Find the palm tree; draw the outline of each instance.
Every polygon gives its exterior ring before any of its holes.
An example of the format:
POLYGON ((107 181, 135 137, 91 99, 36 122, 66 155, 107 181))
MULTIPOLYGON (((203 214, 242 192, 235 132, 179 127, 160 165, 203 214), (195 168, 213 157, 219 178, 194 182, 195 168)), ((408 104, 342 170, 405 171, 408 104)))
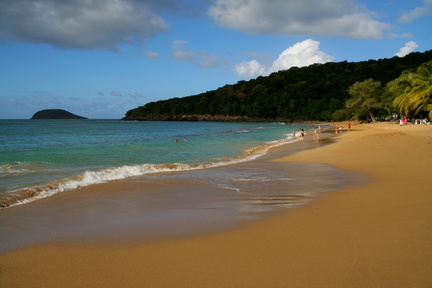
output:
POLYGON ((393 104, 402 114, 415 116, 423 112, 428 113, 430 119, 432 116, 432 60, 424 63, 417 68, 416 72, 408 71, 403 72, 400 77, 389 83, 388 88, 396 97, 393 102, 393 104))

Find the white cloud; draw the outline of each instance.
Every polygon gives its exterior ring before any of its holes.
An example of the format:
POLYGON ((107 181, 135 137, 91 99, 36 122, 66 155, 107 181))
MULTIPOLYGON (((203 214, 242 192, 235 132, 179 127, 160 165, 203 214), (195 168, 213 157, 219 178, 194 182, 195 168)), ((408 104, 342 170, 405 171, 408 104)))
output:
POLYGON ((37 43, 46 43, 56 47, 82 49, 104 49, 117 50, 120 43, 139 43, 161 32, 166 32, 169 28, 163 19, 150 10, 153 6, 149 5, 150 1, 143 2, 128 0, 108 0, 104 1, 88 0, 66 0, 62 1, 42 0, 1 0, 0 5, 0 32, 3 37, 14 40, 37 43))
POLYGON ((208 53, 204 51, 189 51, 185 50, 185 46, 187 46, 188 42, 181 40, 174 40, 173 43, 173 49, 172 56, 173 58, 181 61, 188 62, 201 67, 213 67, 217 66, 219 61, 217 57, 208 53))
POLYGON ((424 0, 424 5, 422 6, 417 7, 411 11, 402 14, 400 18, 399 19, 400 22, 407 23, 411 22, 418 18, 426 16, 432 14, 432 0, 424 0))
POLYGON ((278 59, 274 61, 270 71, 273 72, 288 68, 294 66, 299 66, 297 67, 305 66, 316 63, 321 63, 330 62, 335 59, 319 49, 320 42, 311 39, 307 39, 292 46, 287 49, 281 54, 279 55, 278 59))
POLYGON ((296 0, 250 0, 246 1, 242 0, 216 0, 213 5, 209 8, 208 14, 217 24, 221 26, 254 34, 301 35, 330 36, 335 36, 358 39, 381 38, 384 30, 389 29, 389 25, 373 19, 373 13, 369 12, 354 4, 354 0, 304 0, 300 1, 296 0))
POLYGON ((264 75, 267 74, 265 66, 264 66, 254 59, 248 62, 244 61, 241 63, 235 66, 233 70, 240 78, 244 79, 248 79, 256 77, 260 75, 264 75))
POLYGON ((260 63, 255 59, 248 62, 245 61, 235 66, 233 70, 241 79, 248 79, 260 76, 264 76, 277 71, 289 69, 291 67, 295 66, 299 67, 306 66, 316 63, 322 63, 334 61, 334 58, 319 49, 320 42, 310 39, 308 39, 301 42, 299 42, 283 51, 275 61, 271 65, 267 66, 260 63))
POLYGON ((37 43, 44 43, 58 48, 119 50, 120 44, 135 44, 140 45, 157 34, 168 32, 169 28, 163 16, 173 14, 182 17, 195 17, 205 14, 208 5, 206 1, 170 0, 0 0, 0 36, 7 40, 37 43))
POLYGON ((401 48, 400 48, 399 52, 395 54, 396 55, 394 56, 403 57, 412 52, 418 47, 418 45, 417 43, 413 41, 408 41, 410 42, 405 43, 405 46, 401 48))

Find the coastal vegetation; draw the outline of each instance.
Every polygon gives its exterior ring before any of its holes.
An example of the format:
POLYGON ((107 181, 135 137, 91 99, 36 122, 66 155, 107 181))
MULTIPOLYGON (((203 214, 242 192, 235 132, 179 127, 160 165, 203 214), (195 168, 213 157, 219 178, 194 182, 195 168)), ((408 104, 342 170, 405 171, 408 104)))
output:
MULTIPOLYGON (((354 83, 349 89, 350 99, 348 99, 345 106, 349 110, 345 114, 351 116, 351 119, 360 119, 367 113, 371 122, 377 122, 372 110, 387 114, 387 119, 391 118, 391 115, 406 116, 409 118, 419 118, 432 117, 432 59, 417 67, 415 71, 411 69, 406 70, 397 78, 389 82, 382 88, 380 82, 371 78, 361 82, 354 83)), ((337 118, 337 112, 341 114, 343 119, 344 111, 340 110, 335 113, 337 118)))
POLYGON ((419 66, 415 72, 409 71, 405 71, 401 76, 389 83, 388 88, 395 96, 393 103, 400 113, 410 116, 416 116, 420 114, 427 114, 432 119, 432 60, 431 60, 419 66))
POLYGON ((374 121, 387 118, 396 113, 418 117, 430 114, 431 108, 431 84, 430 79, 432 50, 421 53, 417 52, 403 57, 355 62, 331 62, 323 64, 314 64, 303 68, 295 67, 247 81, 240 81, 232 85, 228 85, 196 95, 152 102, 128 111, 122 120, 165 120, 214 121, 281 120, 287 121, 310 120, 344 120, 353 119, 374 121))
POLYGON ((352 85, 349 89, 349 93, 353 98, 348 99, 346 103, 346 108, 356 108, 354 107, 360 108, 360 110, 366 111, 369 115, 372 122, 376 122, 376 119, 372 111, 373 108, 378 108, 379 106, 378 98, 380 93, 380 89, 381 83, 373 80, 375 79, 370 78, 362 82, 357 82, 352 85))

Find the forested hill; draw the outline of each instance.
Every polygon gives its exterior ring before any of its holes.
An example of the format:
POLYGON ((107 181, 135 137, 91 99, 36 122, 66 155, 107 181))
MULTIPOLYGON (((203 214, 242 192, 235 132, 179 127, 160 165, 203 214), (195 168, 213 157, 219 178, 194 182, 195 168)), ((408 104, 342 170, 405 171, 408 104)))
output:
POLYGON ((62 109, 47 109, 36 112, 31 119, 88 119, 88 118, 76 115, 72 113, 62 109))
POLYGON ((227 85, 216 90, 206 92, 197 95, 148 103, 145 105, 128 111, 122 120, 228 120, 261 120, 282 119, 287 121, 306 120, 332 120, 333 112, 344 108, 345 102, 350 96, 348 92, 349 87, 358 81, 363 81, 370 78, 380 82, 384 85, 396 78, 405 70, 414 69, 421 64, 432 59, 432 50, 421 53, 412 53, 402 58, 396 56, 389 59, 372 60, 360 62, 333 62, 322 64, 314 64, 303 68, 294 67, 287 70, 276 72, 266 77, 261 76, 255 79, 247 81, 241 81, 232 85, 227 85))

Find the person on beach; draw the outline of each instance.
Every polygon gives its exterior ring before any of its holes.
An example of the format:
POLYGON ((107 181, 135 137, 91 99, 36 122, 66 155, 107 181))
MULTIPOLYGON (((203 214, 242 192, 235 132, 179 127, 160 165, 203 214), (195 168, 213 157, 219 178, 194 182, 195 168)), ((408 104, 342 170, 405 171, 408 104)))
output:
POLYGON ((304 141, 305 132, 303 128, 301 130, 301 137, 303 143, 304 141))
POLYGON ((348 132, 352 131, 351 130, 351 123, 349 120, 347 127, 348 125, 348 132))
POLYGON ((315 129, 314 132, 314 139, 315 141, 319 141, 319 127, 315 129))
POLYGON ((335 126, 335 134, 338 134, 338 129, 339 131, 338 127, 339 128, 337 124, 335 126))
POLYGON ((296 135, 296 130, 293 130, 293 134, 292 134, 294 138, 296 135))

